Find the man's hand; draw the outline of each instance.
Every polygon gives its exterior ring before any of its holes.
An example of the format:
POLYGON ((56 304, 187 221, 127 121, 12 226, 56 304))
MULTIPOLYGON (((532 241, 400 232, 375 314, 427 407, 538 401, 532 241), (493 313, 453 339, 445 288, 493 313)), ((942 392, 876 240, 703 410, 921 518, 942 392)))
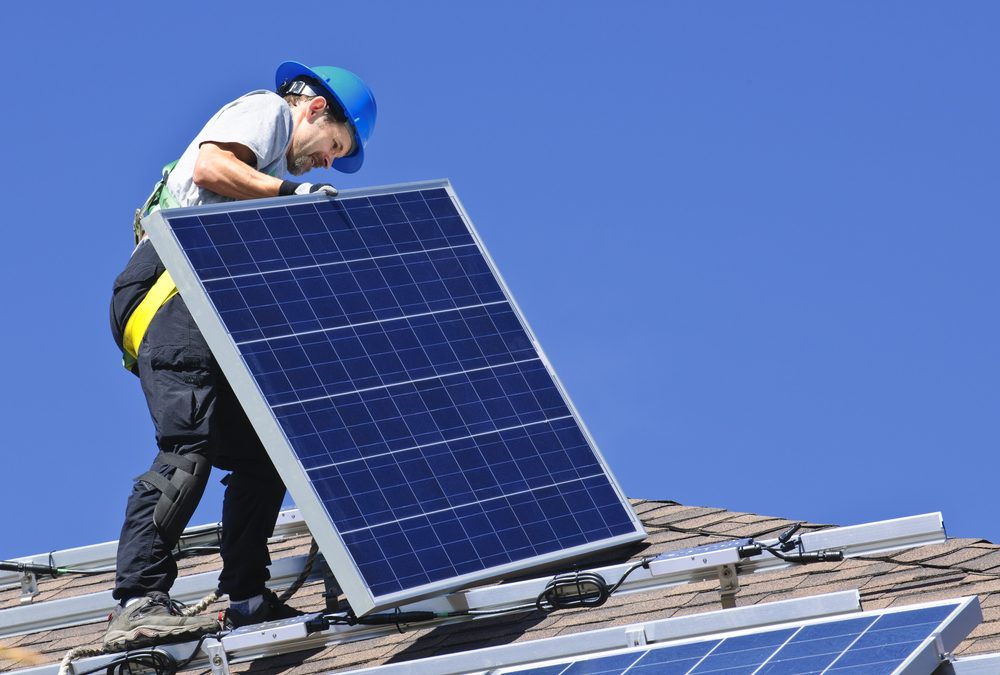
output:
POLYGON ((324 193, 330 196, 337 196, 338 190, 333 186, 329 184, 319 183, 321 184, 301 183, 295 190, 294 194, 301 195, 320 192, 324 193))
POLYGON ((297 182, 284 180, 279 189, 279 196, 304 195, 314 193, 323 193, 330 196, 336 196, 339 192, 333 185, 322 183, 313 183, 297 182))

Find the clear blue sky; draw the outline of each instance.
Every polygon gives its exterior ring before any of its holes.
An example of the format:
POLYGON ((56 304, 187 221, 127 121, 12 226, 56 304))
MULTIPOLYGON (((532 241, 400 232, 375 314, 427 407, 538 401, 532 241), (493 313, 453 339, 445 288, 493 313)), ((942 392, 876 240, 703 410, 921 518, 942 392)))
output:
MULTIPOLYGON (((742 2, 505 2, 205 3, 14 3, 5 9, 3 103, 7 157, 2 170, 4 247, 0 248, 0 278, 6 299, 3 351, 0 559, 116 539, 132 477, 144 472, 156 450, 139 382, 120 368, 106 319, 110 285, 131 252, 131 211, 145 198, 162 164, 175 158, 218 106, 252 89, 272 86, 274 68, 285 59, 344 66, 366 76, 377 94, 380 116, 361 174, 314 173, 344 188, 449 177, 627 495, 844 524, 941 510, 952 535, 1000 539, 994 494, 1000 447, 1000 365, 998 175, 1000 104, 1000 6, 991 2, 746 3, 742 2)), ((193 522, 217 520, 222 489, 214 482, 193 522)))

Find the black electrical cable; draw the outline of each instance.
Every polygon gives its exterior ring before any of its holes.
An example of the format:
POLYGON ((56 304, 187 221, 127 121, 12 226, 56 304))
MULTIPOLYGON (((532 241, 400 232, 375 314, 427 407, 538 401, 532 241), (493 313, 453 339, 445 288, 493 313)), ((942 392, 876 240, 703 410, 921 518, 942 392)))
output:
POLYGON ((795 523, 778 537, 778 541, 781 549, 784 552, 789 551, 796 547, 797 543, 789 541, 794 534, 801 528, 802 524, 800 523, 795 523))
POLYGON ((759 552, 767 552, 777 558, 787 562, 799 564, 806 564, 824 562, 841 562, 844 558, 843 551, 836 551, 804 552, 792 554, 789 552, 797 549, 801 550, 801 537, 791 538, 801 527, 802 523, 795 523, 777 538, 777 544, 766 545, 759 543, 753 543, 753 547, 759 552))
MULTIPOLYGON (((4 560, 0 560, 0 571, 9 571, 21 573, 26 572, 55 578, 62 575, 70 574, 84 576, 92 576, 115 573, 115 567, 92 568, 83 569, 74 567, 60 567, 55 565, 51 554, 49 554, 49 564, 28 563, 4 560)), ((220 553, 219 546, 193 546, 188 548, 179 548, 174 551, 175 558, 182 558, 200 554, 220 553)))
MULTIPOLYGON (((411 611, 377 614, 357 618, 352 612, 322 615, 311 630, 323 630, 332 625, 395 625, 424 622, 444 618, 452 618, 464 616, 488 616, 535 610, 550 613, 559 609, 601 606, 620 589, 630 575, 640 568, 648 569, 654 558, 644 557, 627 569, 613 585, 608 585, 602 576, 595 572, 578 572, 556 575, 550 580, 534 602, 504 608, 485 610, 460 610, 449 612, 411 611)), ((741 549, 741 557, 753 557, 766 551, 778 558, 793 563, 833 562, 843 560, 843 552, 836 551, 791 554, 787 553, 801 546, 801 538, 792 536, 801 528, 801 523, 796 523, 778 537, 777 544, 765 545, 752 541, 741 549)))
POLYGON ((597 607, 603 605, 610 596, 608 585, 602 576, 594 572, 577 572, 554 576, 536 599, 536 608, 540 611, 548 613, 560 609, 583 607, 597 607))
POLYGON ((139 672, 144 673, 151 670, 157 675, 172 675, 178 671, 176 660, 171 655, 164 651, 155 649, 129 653, 118 661, 108 665, 106 671, 108 675, 132 675, 134 666, 140 668, 139 672))
POLYGON ((649 569, 651 558, 645 557, 628 568, 614 584, 609 586, 602 576, 593 572, 581 572, 557 576, 552 579, 536 600, 535 606, 539 611, 550 612, 560 609, 579 607, 596 607, 604 604, 623 584, 632 573, 641 568, 649 569))
POLYGON ((611 595, 616 592, 630 575, 639 568, 649 568, 651 558, 645 557, 626 570, 615 584, 609 586, 601 575, 591 572, 578 572, 559 575, 552 578, 534 602, 504 608, 481 610, 459 610, 448 612, 423 611, 419 610, 368 615, 363 617, 357 617, 351 612, 324 615, 310 628, 310 632, 324 630, 331 625, 394 625, 423 622, 446 618, 455 618, 463 616, 490 616, 537 610, 550 613, 558 609, 578 607, 595 607, 604 604, 611 595))
POLYGON ((631 566, 608 591, 609 596, 618 590, 618 589, 631 574, 636 570, 640 568, 649 569, 649 564, 652 559, 653 558, 643 557, 640 561, 631 566))
MULTIPOLYGON (((74 567, 60 567, 55 565, 53 555, 50 551, 48 555, 48 564, 27 563, 5 560, 0 560, 0 571, 28 572, 35 574, 56 577, 67 574, 90 576, 113 573, 117 570, 113 567, 83 569, 74 567)), ((173 553, 176 558, 181 558, 199 554, 220 553, 220 546, 202 545, 183 548, 179 542, 173 553)), ((188 536, 201 536, 200 532, 188 536)), ((182 535, 182 540, 186 535, 182 535)))
POLYGON ((75 675, 92 675, 99 672, 104 671, 109 675, 126 675, 131 672, 132 663, 143 668, 142 672, 152 671, 158 675, 173 675, 176 671, 177 662, 168 652, 153 648, 127 652, 104 665, 85 671, 75 672, 75 675))
POLYGON ((80 569, 68 567, 57 567, 50 565, 44 565, 28 563, 22 563, 14 561, 0 561, 0 570, 18 572, 22 573, 26 572, 55 577, 65 574, 88 575, 98 575, 116 572, 114 568, 102 568, 80 569))
POLYGON ((201 649, 203 643, 206 638, 211 637, 218 640, 221 638, 221 634, 204 634, 199 639, 189 656, 176 664, 177 670, 182 670, 193 661, 201 649))
POLYGON ((200 637, 188 657, 178 662, 170 653, 157 648, 144 649, 129 651, 101 666, 85 671, 76 672, 75 675, 92 675, 104 670, 108 675, 130 675, 133 665, 141 668, 140 672, 145 673, 151 671, 158 675, 171 675, 186 668, 194 660, 201 650, 204 640, 211 637, 219 640, 220 634, 205 634, 200 637))
POLYGON ((174 558, 179 559, 202 554, 216 554, 220 552, 220 547, 216 546, 194 546, 186 548, 180 549, 174 551, 174 558))

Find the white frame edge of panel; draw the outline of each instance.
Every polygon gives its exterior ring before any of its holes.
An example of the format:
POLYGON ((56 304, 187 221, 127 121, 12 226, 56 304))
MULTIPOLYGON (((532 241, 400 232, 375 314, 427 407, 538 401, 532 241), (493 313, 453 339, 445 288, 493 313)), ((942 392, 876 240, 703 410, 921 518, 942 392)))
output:
MULTIPOLYGON (((941 631, 933 633, 921 642, 893 673, 893 675, 927 675, 937 668, 972 630, 982 621, 983 615, 977 595, 860 612, 856 616, 880 616, 946 605, 956 605, 955 609, 944 619, 939 622, 943 626, 941 631)), ((826 616, 818 618, 795 619, 762 626, 740 626, 694 635, 670 637, 658 640, 646 638, 646 642, 610 649, 590 649, 574 654, 538 659, 490 668, 482 668, 475 672, 492 675, 498 673, 514 675, 523 670, 574 662, 578 657, 581 662, 617 654, 641 651, 650 647, 666 647, 713 639, 721 639, 793 627, 817 625, 850 617, 826 616)), ((460 670, 431 672, 411 671, 415 675, 459 675, 460 670)), ((382 667, 352 672, 379 675, 394 673, 382 667)), ((590 632, 567 637, 587 638, 590 632)), ((718 615, 739 610, 722 610, 718 615)), ((682 617, 674 620, 681 621, 691 617, 682 617)))
POLYGON ((268 452, 278 472, 295 501, 355 612, 360 615, 502 578, 511 574, 521 574, 560 562, 567 562, 594 553, 642 540, 647 534, 546 358, 525 319, 448 180, 443 179, 343 191, 335 199, 321 194, 239 201, 154 212, 144 219, 143 225, 201 331, 268 452), (530 558, 530 562, 510 563, 377 597, 372 594, 340 535, 330 520, 325 507, 309 481, 281 428, 248 370, 236 345, 226 330, 164 216, 172 217, 182 210, 185 217, 279 206, 298 205, 429 189, 444 189, 452 200, 529 336, 607 477, 631 519, 634 532, 530 558))
POLYGON ((520 667, 579 656, 595 656, 606 652, 611 653, 654 643, 704 638, 715 634, 775 628, 786 624, 856 613, 861 610, 859 592, 853 590, 809 597, 645 622, 506 645, 353 671, 352 675, 453 675, 476 673, 491 673, 503 669, 520 667))

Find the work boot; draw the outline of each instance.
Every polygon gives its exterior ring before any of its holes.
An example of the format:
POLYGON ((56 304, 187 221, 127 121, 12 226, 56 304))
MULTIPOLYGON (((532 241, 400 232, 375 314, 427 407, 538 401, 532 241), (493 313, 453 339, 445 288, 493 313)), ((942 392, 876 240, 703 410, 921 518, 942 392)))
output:
POLYGON ((141 599, 127 607, 117 606, 110 616, 110 623, 103 642, 105 649, 109 651, 121 651, 161 644, 195 639, 205 634, 218 632, 221 628, 219 622, 210 616, 184 616, 181 611, 182 605, 163 592, 151 592, 141 599))
POLYGON ((224 612, 224 623, 227 628, 234 628, 266 622, 302 616, 304 613, 285 604, 269 589, 264 589, 263 594, 263 601, 257 609, 249 613, 243 613, 231 607, 224 612))

